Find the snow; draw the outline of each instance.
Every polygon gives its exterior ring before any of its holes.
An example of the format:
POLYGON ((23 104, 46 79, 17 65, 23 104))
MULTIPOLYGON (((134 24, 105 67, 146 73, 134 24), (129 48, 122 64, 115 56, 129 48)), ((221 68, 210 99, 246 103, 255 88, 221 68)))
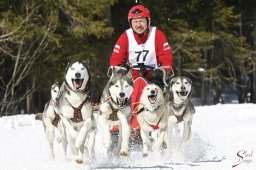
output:
POLYGON ((162 155, 158 153, 151 153, 145 159, 140 151, 132 151, 129 157, 110 160, 107 159, 106 150, 102 144, 102 135, 99 128, 96 138, 96 160, 89 160, 85 154, 84 164, 78 164, 74 162, 74 157, 70 156, 65 160, 61 144, 55 142, 54 148, 55 150, 55 160, 50 160, 48 152, 48 146, 41 121, 34 120, 34 115, 21 115, 4 117, 0 117, 0 170, 55 170, 59 169, 64 170, 110 169, 164 169, 189 170, 256 170, 256 104, 228 104, 224 105, 219 104, 214 106, 197 106, 192 125, 192 137, 189 142, 185 152, 185 161, 174 160, 179 153, 177 147, 182 134, 172 134, 176 137, 173 140, 173 156, 172 160, 166 158, 162 155), (232 168, 236 163, 238 165, 232 168))

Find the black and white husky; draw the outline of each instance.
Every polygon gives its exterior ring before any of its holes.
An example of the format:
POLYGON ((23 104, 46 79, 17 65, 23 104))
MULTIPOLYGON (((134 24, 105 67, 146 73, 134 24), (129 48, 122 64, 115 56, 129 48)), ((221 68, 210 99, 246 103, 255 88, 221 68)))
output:
POLYGON ((158 85, 152 84, 148 84, 148 85, 144 87, 140 100, 139 109, 137 118, 140 126, 140 131, 141 137, 143 141, 143 156, 147 156, 148 154, 148 147, 152 145, 152 149, 156 151, 158 151, 163 143, 163 141, 168 142, 166 137, 167 129, 168 126, 167 121, 168 117, 167 106, 164 99, 163 93, 161 89, 158 85), (153 144, 151 142, 152 140, 153 144))
POLYGON ((118 145, 117 149, 117 153, 123 156, 128 156, 128 147, 130 132, 131 105, 130 100, 131 95, 133 91, 133 82, 131 77, 131 73, 126 71, 127 70, 119 69, 118 71, 113 67, 112 76, 105 87, 102 94, 101 101, 99 108, 98 123, 103 131, 103 144, 106 148, 110 149, 112 141, 111 138, 111 129, 118 126, 119 132, 118 145))
MULTIPOLYGON (((187 144, 187 143, 191 136, 191 128, 193 116, 194 112, 195 114, 195 109, 190 99, 192 86, 192 82, 188 77, 180 76, 178 77, 174 77, 170 82, 169 87, 167 91, 168 95, 169 96, 167 100, 169 100, 168 105, 169 118, 168 119, 168 133, 171 137, 172 133, 172 129, 179 123, 183 123, 184 124, 183 129, 183 134, 180 145, 180 150, 184 150, 187 144)), ((171 151, 171 147, 169 142, 167 148, 168 150, 169 148, 169 154, 171 151)))
POLYGON ((65 72, 65 79, 61 87, 60 92, 60 96, 57 104, 60 115, 62 121, 65 126, 66 131, 66 135, 68 143, 71 148, 76 155, 76 163, 83 163, 84 148, 85 145, 88 150, 90 158, 94 156, 94 150, 96 130, 96 122, 93 115, 92 106, 89 96, 89 92, 90 78, 89 72, 84 62, 75 62, 67 65, 65 72))
POLYGON ((57 130, 59 136, 57 137, 57 141, 62 143, 65 155, 66 156, 67 143, 65 135, 65 130, 59 114, 57 108, 57 101, 59 97, 60 88, 62 83, 56 82, 51 86, 51 98, 45 105, 45 107, 43 113, 41 113, 37 114, 35 118, 38 120, 42 120, 47 141, 48 141, 50 152, 50 158, 54 158, 55 157, 54 152, 53 145, 55 137, 55 130, 57 130))

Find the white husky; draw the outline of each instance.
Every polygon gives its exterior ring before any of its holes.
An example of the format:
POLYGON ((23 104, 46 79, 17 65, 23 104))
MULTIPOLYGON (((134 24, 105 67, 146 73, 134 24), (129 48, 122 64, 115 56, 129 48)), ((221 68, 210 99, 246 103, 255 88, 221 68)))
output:
POLYGON ((167 126, 167 120, 168 116, 167 109, 162 91, 159 86, 158 86, 154 84, 148 84, 148 85, 144 87, 140 100, 140 102, 138 114, 137 118, 140 126, 140 129, 141 137, 143 141, 143 156, 147 156, 148 154, 148 148, 151 144, 151 136, 154 142, 152 146, 154 150, 159 150, 163 142, 166 138, 167 126))
POLYGON ((57 108, 57 102, 59 95, 60 87, 61 85, 58 81, 51 86, 51 99, 46 104, 43 113, 41 113, 37 114, 35 118, 38 120, 42 120, 46 136, 47 141, 48 141, 50 152, 50 158, 54 158, 55 157, 54 153, 53 144, 55 137, 55 128, 58 132, 58 134, 57 141, 62 143, 65 155, 66 156, 67 143, 65 135, 64 127, 59 115, 57 108))
POLYGON ((92 105, 90 100, 89 95, 90 76, 87 68, 84 62, 75 62, 70 64, 66 67, 65 74, 65 80, 62 85, 60 92, 60 97, 58 101, 58 109, 61 116, 61 120, 65 126, 67 139, 69 145, 76 155, 76 163, 83 163, 84 144, 88 150, 90 157, 94 157, 94 149, 96 130, 96 123, 93 114, 92 109, 92 105))
POLYGON ((117 151, 120 155, 124 156, 128 156, 128 147, 130 132, 130 128, 129 124, 131 116, 130 96, 131 96, 133 89, 133 82, 131 77, 131 73, 121 69, 116 71, 114 67, 113 71, 112 76, 105 87, 101 98, 101 102, 99 106, 99 110, 98 121, 99 125, 102 127, 104 140, 103 141, 104 146, 109 149, 111 145, 111 132, 110 132, 112 128, 118 126, 119 130, 119 134, 117 151))
MULTIPOLYGON (((167 92, 169 96, 168 109, 169 115, 170 113, 168 120, 168 130, 169 130, 168 134, 171 138, 172 133, 172 129, 179 123, 184 122, 183 135, 180 145, 180 150, 184 150, 191 135, 191 128, 193 116, 194 112, 195 114, 195 109, 190 99, 191 94, 192 82, 188 77, 181 76, 179 77, 174 77, 170 82, 170 84, 167 92)), ((169 144, 168 142, 167 147, 169 153, 171 152, 171 148, 170 143, 169 144)))

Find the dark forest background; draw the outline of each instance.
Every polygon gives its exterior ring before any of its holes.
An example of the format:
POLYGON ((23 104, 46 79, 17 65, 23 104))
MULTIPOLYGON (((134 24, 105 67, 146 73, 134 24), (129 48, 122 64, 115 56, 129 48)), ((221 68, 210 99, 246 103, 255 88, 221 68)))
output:
POLYGON ((209 1, 201 0, 139 0, 135 1, 129 0, 0 0, 0 116, 27 113, 36 113, 43 110, 45 103, 50 99, 50 87, 53 82, 63 81, 65 68, 68 62, 79 60, 86 61, 92 77, 92 100, 96 103, 108 78, 106 75, 109 64, 109 60, 114 44, 122 32, 129 28, 127 20, 127 13, 132 6, 138 4, 146 5, 151 13, 151 24, 161 29, 166 35, 173 49, 174 65, 175 74, 189 76, 193 82, 193 95, 195 103, 202 105, 208 105, 220 103, 256 103, 256 0, 213 0, 209 1))

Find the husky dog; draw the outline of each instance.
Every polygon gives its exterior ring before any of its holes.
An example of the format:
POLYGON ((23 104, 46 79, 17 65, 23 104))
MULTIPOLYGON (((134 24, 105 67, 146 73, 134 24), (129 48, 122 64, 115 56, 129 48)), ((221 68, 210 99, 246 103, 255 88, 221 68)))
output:
MULTIPOLYGON (((167 126, 167 120, 168 116, 167 109, 164 98, 163 93, 161 89, 158 85, 152 84, 148 84, 148 85, 144 87, 140 100, 140 102, 138 114, 137 118, 140 126, 140 129, 141 137, 143 141, 143 156, 147 156, 148 154, 148 148, 150 144, 151 146, 151 137, 153 137, 153 147, 152 145, 153 150, 159 150, 163 142, 166 138, 167 126)), ((169 141, 164 141, 167 142, 169 141)))
MULTIPOLYGON (((168 90, 168 97, 167 97, 169 101, 167 105, 168 105, 168 113, 170 114, 168 120, 168 134, 171 138, 172 132, 172 128, 176 126, 178 123, 183 122, 184 124, 183 132, 183 136, 180 145, 180 150, 184 150, 187 144, 187 141, 190 139, 191 135, 191 128, 193 116, 194 112, 195 114, 195 110, 194 106, 190 100, 192 84, 192 81, 187 77, 182 76, 178 77, 174 77, 170 82, 170 84, 168 90)), ((170 148, 172 147, 169 145, 167 147, 169 153, 171 152, 170 148)), ((166 145, 171 144, 169 143, 166 145)))
POLYGON ((57 141, 62 143, 65 155, 66 156, 67 141, 66 140, 65 136, 64 127, 61 121, 60 122, 60 117, 57 110, 57 102, 59 95, 60 88, 62 83, 56 82, 51 86, 51 98, 46 104, 43 113, 40 113, 36 115, 35 119, 38 120, 42 120, 47 140, 49 144, 50 152, 50 157, 53 158, 55 157, 53 148, 53 144, 55 137, 55 129, 57 129, 59 133, 59 137, 57 137, 57 141))
POLYGON ((84 144, 88 150, 90 158, 94 156, 94 149, 96 130, 96 123, 93 114, 92 109, 92 105, 89 97, 89 93, 90 77, 88 69, 84 62, 75 62, 67 65, 65 72, 65 79, 61 86, 60 95, 57 106, 63 123, 66 129, 66 135, 68 143, 72 150, 76 155, 76 163, 83 163, 84 144))
POLYGON ((106 148, 110 149, 112 141, 111 140, 111 132, 112 128, 119 128, 119 134, 117 152, 118 153, 123 156, 128 156, 128 147, 130 132, 130 128, 129 124, 131 116, 131 112, 130 99, 133 89, 133 82, 131 76, 131 72, 127 72, 126 70, 120 69, 118 71, 113 67, 111 79, 107 83, 103 91, 99 107, 98 124, 102 127, 103 133, 103 139, 104 137, 103 143, 106 148))

